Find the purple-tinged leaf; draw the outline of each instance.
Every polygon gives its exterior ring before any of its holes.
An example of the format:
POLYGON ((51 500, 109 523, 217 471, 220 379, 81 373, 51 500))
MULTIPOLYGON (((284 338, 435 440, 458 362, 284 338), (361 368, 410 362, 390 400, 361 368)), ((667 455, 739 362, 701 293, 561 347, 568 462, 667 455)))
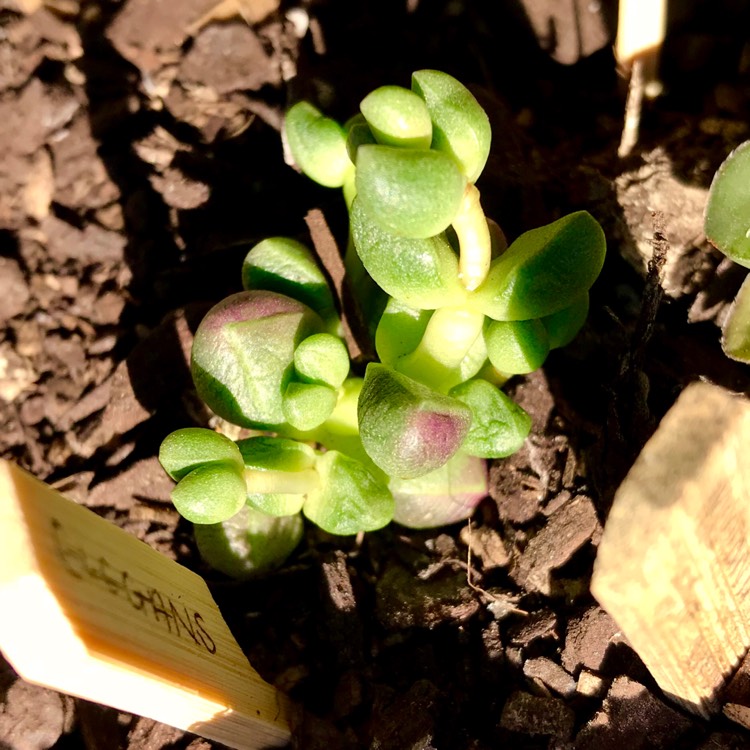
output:
POLYGON ((197 330, 192 349, 191 370, 198 394, 215 413, 232 423, 247 427, 278 429, 284 426, 283 397, 293 371, 294 351, 302 340, 323 330, 324 325, 320 317, 304 304, 280 294, 263 291, 247 291, 230 296, 210 310, 197 330))
POLYGON ((458 449, 466 436, 471 422, 471 413, 468 407, 451 397, 441 394, 386 366, 376 363, 368 365, 358 407, 358 416, 362 443, 367 453, 376 465, 390 476, 407 479, 423 475, 445 464, 458 449))
POLYGON ((486 464, 482 459, 459 452, 441 467, 419 478, 407 480, 394 478, 390 480, 389 487, 394 497, 395 504, 394 521, 410 528, 432 528, 458 522, 470 517, 478 504, 488 493, 487 473, 486 464))

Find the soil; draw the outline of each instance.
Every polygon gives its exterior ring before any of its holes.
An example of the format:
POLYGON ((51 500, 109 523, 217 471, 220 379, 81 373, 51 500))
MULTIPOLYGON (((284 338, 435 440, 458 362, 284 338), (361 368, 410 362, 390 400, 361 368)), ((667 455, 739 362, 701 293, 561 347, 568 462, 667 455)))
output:
MULTIPOLYGON (((731 0, 670 3, 669 33, 662 57, 663 94, 644 108, 640 139, 630 156, 618 158, 626 88, 612 54, 614 4, 544 0, 397 2, 214 0, 0 0, 0 425, 0 452, 164 553, 203 574, 253 666, 306 710, 294 742, 298 748, 446 749, 533 748, 750 748, 750 733, 724 719, 699 720, 670 703, 588 590, 592 565, 613 493, 660 419, 686 384, 699 378, 750 394, 750 370, 722 355, 718 327, 745 273, 713 251, 702 234, 702 212, 711 175, 731 149, 750 136, 750 54, 747 4, 731 0), (491 466, 492 489, 471 523, 420 533, 394 526, 360 540, 333 538, 311 527, 294 557, 276 573, 244 585, 227 581, 200 564, 188 529, 168 502, 171 485, 155 459, 161 439, 174 428, 213 423, 193 391, 187 366, 192 331, 210 305, 240 287, 239 264, 253 242, 279 233, 311 240, 330 259, 332 236, 341 245, 346 221, 340 196, 310 183, 285 163, 279 129, 286 105, 305 97, 344 120, 368 91, 384 82, 407 85, 412 69, 444 69, 470 86, 492 117, 494 150, 479 184, 485 209, 511 237, 575 209, 588 209, 604 226, 610 248, 585 329, 570 346, 551 355, 543 370, 510 383, 509 392, 533 415, 533 432, 522 451, 491 466)), ((0 671, 0 749, 206 750, 220 746, 184 732, 26 684, 5 664, 0 671)))

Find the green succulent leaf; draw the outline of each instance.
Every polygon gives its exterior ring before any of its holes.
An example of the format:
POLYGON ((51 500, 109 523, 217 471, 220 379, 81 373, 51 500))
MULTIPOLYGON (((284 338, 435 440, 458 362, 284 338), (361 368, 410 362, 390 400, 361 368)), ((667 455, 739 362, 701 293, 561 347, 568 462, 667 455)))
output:
POLYGON ((394 507, 393 498, 388 488, 360 462, 335 450, 330 450, 318 458, 317 470, 320 476, 320 487, 309 494, 302 511, 307 518, 328 533, 339 535, 348 535, 381 528, 391 522, 394 507))
POLYGON ((531 428, 531 418, 525 411, 497 387, 482 379, 476 379, 457 385, 449 394, 469 407, 472 413, 472 423, 466 438, 461 447, 461 451, 480 458, 498 458, 511 455, 521 448, 531 428))
POLYGON ((586 291, 571 305, 551 315, 541 318, 542 323, 547 331, 550 349, 560 348, 567 345, 573 340, 585 323, 589 309, 589 295, 586 291))
POLYGON ((432 528, 459 522, 470 517, 478 504, 488 494, 487 468, 482 459, 459 452, 441 467, 420 477, 408 480, 391 478, 388 484, 395 501, 394 521, 404 526, 417 529, 432 528))
POLYGON ((750 269, 750 141, 746 141, 734 150, 720 166, 713 179, 709 192, 705 216, 705 233, 710 242, 735 262, 750 269))
POLYGON ((597 221, 588 212, 580 211, 566 216, 550 224, 524 233, 498 258, 493 261, 487 278, 474 294, 475 301, 488 316, 496 320, 517 321, 548 316, 574 304, 593 284, 600 272, 604 262, 606 243, 603 231, 597 221))
POLYGON ((482 172, 489 154, 491 141, 491 129, 488 117, 476 99, 466 87, 450 75, 436 70, 420 70, 412 74, 412 89, 425 100, 433 125, 432 148, 449 154, 460 164, 469 182, 474 183, 482 172))
POLYGON ((423 239, 408 239, 395 236, 374 224, 358 196, 353 203, 350 217, 352 237, 358 254, 366 270, 376 283, 389 295, 414 308, 421 309, 435 309, 449 304, 459 305, 466 297, 466 291, 459 281, 457 256, 443 234, 423 239))
POLYGON ((199 395, 216 414, 237 425, 278 430, 284 426, 283 400, 293 369, 294 351, 302 340, 324 328, 321 318, 304 304, 280 294, 253 290, 232 295, 212 308, 200 324, 193 342, 191 361, 192 376, 199 395))
POLYGON ((329 450, 336 450, 369 464, 368 459, 360 440, 357 418, 357 405, 363 382, 362 378, 349 377, 344 383, 339 391, 336 407, 330 417, 318 427, 308 431, 292 431, 289 435, 297 440, 320 444, 329 450))
POLYGON ((293 381, 288 384, 285 393, 283 403, 283 411, 286 421, 297 430, 303 431, 312 430, 319 426, 331 416, 336 405, 338 395, 336 390, 326 385, 315 384, 293 381))
POLYGON ((413 478, 423 475, 443 465, 458 450, 468 431, 472 414, 464 404, 446 395, 441 394, 382 364, 370 363, 367 368, 358 406, 358 416, 361 440, 366 452, 378 467, 392 477, 413 478))
POLYGON ((236 444, 225 436, 206 428, 184 428, 173 432, 164 439, 159 449, 159 460, 163 468, 172 479, 178 481, 199 466, 217 462, 235 464, 240 471, 243 467, 242 457, 236 444))
POLYGON ((357 168, 355 180, 358 200, 370 219, 383 231, 405 238, 420 239, 432 237, 441 233, 448 227, 457 213, 466 187, 466 179, 455 160, 446 154, 434 150, 396 148, 380 145, 361 145, 357 152, 357 168))
MULTIPOLYGON (((350 119, 346 125, 347 137, 346 145, 348 154, 352 163, 356 165, 357 159, 357 155, 359 147, 365 145, 374 145, 378 142, 372 132, 366 120, 363 115, 359 114, 350 119)), ((346 183, 343 188, 346 190, 346 183)))
POLYGON ((275 518, 245 505, 236 515, 222 523, 195 526, 194 533, 197 546, 202 557, 211 567, 233 578, 240 580, 251 578, 269 571, 281 565, 297 547, 303 535, 304 525, 300 515, 275 518))
POLYGON ((242 267, 242 282, 244 290, 265 290, 285 295, 301 302, 315 311, 325 320, 335 328, 338 324, 338 317, 334 300, 327 280, 309 249, 298 241, 285 237, 270 237, 257 244, 248 252, 242 267))
POLYGON ((285 131, 288 144, 297 166, 312 180, 326 187, 341 187, 353 165, 348 156, 346 145, 346 134, 343 128, 333 119, 323 116, 321 112, 308 102, 301 101, 289 109, 285 118, 285 131))
POLYGON ((750 276, 748 276, 743 283, 730 309, 729 314, 723 326, 722 347, 724 351, 730 358, 746 363, 750 363, 750 276))
MULTIPOLYGON (((364 117, 361 122, 354 123, 349 131, 349 135, 346 138, 346 149, 352 162, 356 165, 357 161, 357 155, 360 146, 374 146, 377 142, 364 117)), ((349 189, 344 183, 344 191, 348 189, 356 194, 356 172, 352 176, 353 186, 349 189)))
POLYGON ((549 337, 546 329, 540 320, 525 320, 523 321, 489 321, 485 328, 484 338, 490 362, 500 371, 508 375, 532 373, 541 366, 549 353, 550 347, 549 337))
POLYGON ((347 377, 350 367, 349 353, 343 341, 338 337, 325 333, 320 333, 311 336, 303 340, 294 352, 294 365, 298 378, 304 382, 325 385, 338 389, 347 377))
POLYGON ((245 505, 247 493, 243 473, 234 462, 202 464, 182 478, 172 492, 171 497, 176 508, 183 517, 196 524, 212 524, 222 522, 235 514, 245 505))
POLYGON ((402 87, 389 85, 377 88, 362 100, 360 108, 377 142, 384 145, 409 148, 429 149, 432 139, 432 124, 430 114, 423 99, 412 91, 402 87))

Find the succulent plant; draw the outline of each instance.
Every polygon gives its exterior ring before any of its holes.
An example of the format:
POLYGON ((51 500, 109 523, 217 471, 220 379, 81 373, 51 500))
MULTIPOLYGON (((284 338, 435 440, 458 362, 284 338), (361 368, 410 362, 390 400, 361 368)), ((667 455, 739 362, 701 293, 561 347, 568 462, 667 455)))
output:
POLYGON ((241 270, 244 290, 215 305, 198 328, 193 345, 192 372, 198 394, 215 413, 235 425, 264 433, 236 442, 200 427, 176 431, 165 440, 159 457, 177 483, 173 496, 177 509, 196 524, 199 547, 222 571, 243 576, 277 563, 299 537, 302 516, 329 533, 345 535, 378 529, 392 521, 421 528, 465 520, 487 492, 486 459, 505 457, 520 449, 531 427, 531 418, 500 389, 506 378, 540 368, 550 350, 569 343, 586 320, 589 290, 603 266, 606 243, 599 224, 583 210, 524 233, 508 246, 498 228, 484 216, 476 184, 489 157, 491 128, 484 110, 466 87, 444 72, 423 70, 413 73, 411 90, 387 84, 364 97, 359 112, 342 127, 305 101, 294 105, 286 115, 285 137, 299 169, 322 186, 342 188, 350 220, 349 250, 345 261, 354 295, 371 301, 363 306, 379 358, 353 376, 335 299, 312 253, 298 241, 276 236, 251 248, 241 270), (269 553, 262 549, 263 535, 268 537, 269 553))

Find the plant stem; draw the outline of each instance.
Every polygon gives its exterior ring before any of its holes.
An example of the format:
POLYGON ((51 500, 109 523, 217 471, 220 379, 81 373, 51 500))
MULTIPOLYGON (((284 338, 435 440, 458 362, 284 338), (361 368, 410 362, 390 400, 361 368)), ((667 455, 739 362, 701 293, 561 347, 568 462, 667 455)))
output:
POLYGON ((469 291, 473 291, 484 281, 489 269, 491 258, 491 240, 488 224, 480 203, 480 193, 474 184, 468 184, 458 212, 452 224, 458 238, 460 250, 459 261, 459 275, 463 285, 469 291))
POLYGON ((346 380, 342 386, 337 405, 330 417, 316 429, 304 432, 293 430, 284 431, 286 436, 309 443, 316 443, 330 450, 335 450, 359 461, 377 478, 387 483, 387 477, 373 462, 365 451, 360 438, 357 411, 359 395, 362 389, 363 379, 354 377, 346 380))
POLYGON ((435 388, 442 388, 454 375, 482 331, 485 318, 483 313, 465 308, 446 307, 436 310, 430 319, 420 343, 414 351, 397 362, 396 369, 406 375, 435 388))
POLYGON ((357 415, 357 405, 363 382, 361 378, 348 378, 342 386, 337 404, 331 416, 317 428, 307 431, 285 430, 285 435, 294 439, 310 443, 318 443, 329 449, 334 449, 352 457, 361 458, 361 454, 365 455, 359 437, 359 431, 357 415))
POLYGON ((249 493, 256 494, 306 494, 319 486, 319 477, 317 471, 313 468, 299 471, 262 470, 252 469, 245 469, 245 479, 249 493))

